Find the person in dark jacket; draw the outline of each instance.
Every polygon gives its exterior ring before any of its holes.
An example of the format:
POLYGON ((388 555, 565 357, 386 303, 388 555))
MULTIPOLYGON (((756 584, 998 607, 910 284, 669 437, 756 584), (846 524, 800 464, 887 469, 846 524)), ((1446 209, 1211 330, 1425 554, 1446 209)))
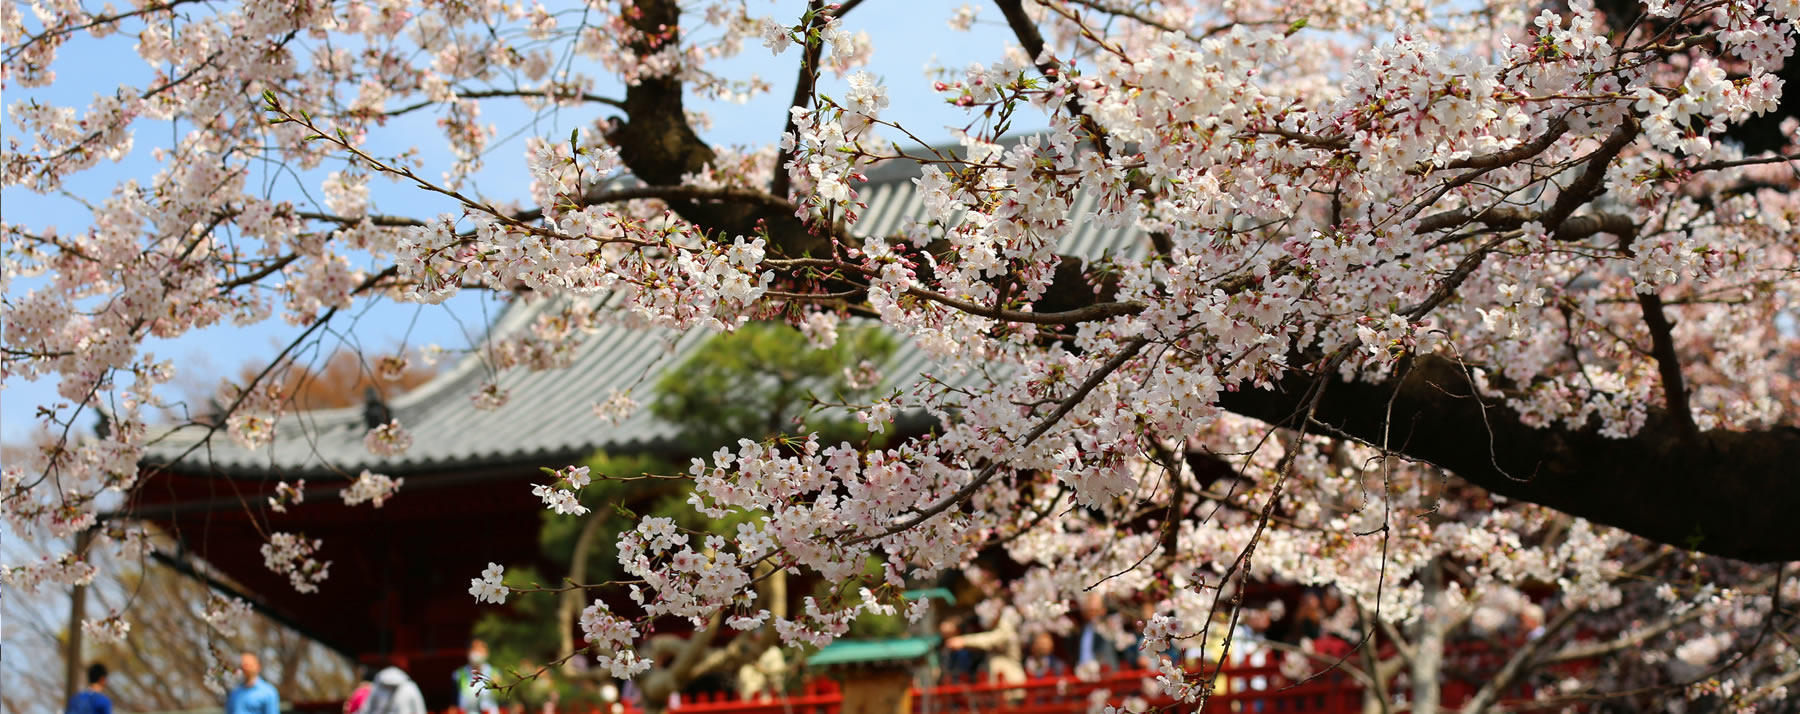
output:
POLYGON ((1107 610, 1103 596, 1097 590, 1088 593, 1081 603, 1080 612, 1084 621, 1082 626, 1075 634, 1071 647, 1075 655, 1075 667, 1079 669, 1095 666, 1116 670, 1121 662, 1121 654, 1115 635, 1117 631, 1106 622, 1107 610))

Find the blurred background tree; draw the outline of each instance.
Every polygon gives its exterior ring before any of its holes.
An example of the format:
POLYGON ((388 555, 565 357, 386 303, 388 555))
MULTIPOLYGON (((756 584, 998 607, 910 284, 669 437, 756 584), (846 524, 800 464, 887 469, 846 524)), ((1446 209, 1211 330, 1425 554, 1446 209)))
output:
POLYGON ((871 367, 883 364, 896 348, 895 339, 880 329, 844 328, 831 348, 815 349, 800 331, 783 323, 750 323, 733 332, 717 335, 658 383, 651 410, 658 417, 679 427, 690 453, 704 454, 720 446, 734 446, 737 438, 755 433, 768 437, 818 432, 822 443, 864 442, 870 435, 866 428, 832 405, 870 396, 876 385, 866 384, 859 373, 865 362, 871 367))
MULTIPOLYGON (((360 406, 364 404, 367 391, 372 389, 385 400, 414 389, 438 375, 438 367, 420 364, 416 361, 392 362, 400 368, 381 372, 382 361, 397 359, 389 356, 369 358, 354 349, 335 349, 320 364, 318 360, 298 360, 277 367, 271 378, 281 384, 283 393, 289 396, 289 411, 302 411, 360 406)), ((224 408, 218 401, 218 382, 202 382, 198 378, 181 383, 183 398, 167 416, 176 420, 208 423, 224 408)), ((269 368, 266 362, 243 363, 231 380, 236 384, 249 384, 269 368)))
MULTIPOLYGON (((251 611, 220 629, 202 616, 217 594, 206 585, 147 558, 136 562, 103 557, 93 561, 99 571, 87 592, 87 613, 123 612, 130 604, 131 628, 123 642, 111 643, 85 638, 81 662, 101 662, 108 667, 107 691, 117 710, 141 712, 182 711, 218 707, 223 703, 223 691, 208 688, 208 675, 236 665, 237 652, 256 652, 264 665, 264 678, 276 687, 284 702, 317 702, 344 698, 355 684, 352 661, 273 620, 251 611)), ((43 589, 33 593, 11 591, 0 602, 0 616, 6 623, 6 687, 0 689, 0 710, 8 712, 62 711, 65 697, 61 655, 68 645, 67 617, 70 593, 63 589, 43 589)), ((151 540, 167 553, 170 539, 153 535, 151 540)))

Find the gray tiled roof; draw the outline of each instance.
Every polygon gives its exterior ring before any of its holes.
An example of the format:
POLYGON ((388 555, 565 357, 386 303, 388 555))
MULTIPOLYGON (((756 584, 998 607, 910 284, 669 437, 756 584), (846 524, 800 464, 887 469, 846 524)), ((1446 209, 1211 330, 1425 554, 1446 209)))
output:
MULTIPOLYGON (((499 373, 496 382, 511 393, 506 405, 496 410, 476 410, 468 397, 493 375, 478 357, 468 357, 446 373, 389 402, 392 413, 415 438, 411 448, 401 457, 385 459, 372 455, 363 445, 365 430, 361 407, 296 413, 281 418, 272 444, 251 452, 221 434, 195 449, 208 430, 192 427, 163 434, 146 456, 145 464, 162 466, 192 447, 194 451, 172 469, 185 473, 278 478, 315 477, 333 473, 353 475, 365 469, 394 475, 486 466, 561 467, 597 451, 656 451, 674 446, 677 429, 641 408, 621 423, 611 425, 594 415, 593 406, 613 390, 628 391, 642 404, 663 372, 678 365, 713 333, 703 330, 636 329, 608 323, 586 338, 566 368, 537 371, 517 367, 499 373)), ((911 180, 918 172, 884 165, 860 190, 867 207, 854 229, 860 235, 890 235, 908 218, 922 218, 925 209, 911 180)), ((1092 259, 1109 251, 1142 256, 1147 242, 1126 231, 1108 230, 1078 218, 1093 211, 1095 196, 1078 196, 1071 214, 1080 224, 1059 246, 1060 253, 1092 259)), ((889 386, 904 387, 935 371, 928 355, 904 341, 881 368, 889 386)), ((514 334, 563 303, 545 300, 515 304, 502 314, 489 333, 495 336, 514 334)))

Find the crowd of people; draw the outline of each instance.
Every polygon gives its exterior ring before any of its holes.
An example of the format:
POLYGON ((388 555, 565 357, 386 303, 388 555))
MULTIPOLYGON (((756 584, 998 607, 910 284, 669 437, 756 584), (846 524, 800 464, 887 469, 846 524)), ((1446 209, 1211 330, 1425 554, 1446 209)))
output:
MULTIPOLYGON (((417 684, 405 670, 403 660, 390 660, 380 665, 363 665, 359 671, 359 681, 344 704, 344 714, 428 714, 425 699, 417 684)), ((456 685, 457 707, 468 714, 497 714, 502 711, 494 687, 496 671, 488 661, 488 648, 481 639, 470 641, 467 663, 452 673, 456 685)))
POLYGON ((1361 638, 1354 613, 1333 588, 1302 590, 1291 610, 1285 600, 1275 599, 1242 608, 1233 626, 1223 612, 1216 615, 1218 626, 1209 629, 1208 637, 1173 643, 1164 653, 1144 651, 1143 623, 1155 614, 1154 603, 1139 599, 1110 599, 1092 592, 1077 603, 1074 626, 1060 636, 1049 623, 1024 623, 1012 608, 949 614, 938 621, 943 646, 938 656, 937 677, 940 682, 980 682, 1018 683, 1028 679, 1120 669, 1155 669, 1160 657, 1189 666, 1201 662, 1215 664, 1228 657, 1235 663, 1253 660, 1258 667, 1267 660, 1270 643, 1283 643, 1321 654, 1345 652, 1361 638), (1229 656, 1225 647, 1227 629, 1231 633, 1229 656))
MULTIPOLYGON (((364 665, 359 667, 357 683, 346 699, 343 709, 345 714, 427 714, 428 710, 422 691, 404 669, 402 660, 391 660, 378 666, 364 665)), ((224 714, 278 714, 281 710, 281 698, 274 685, 263 679, 260 660, 254 653, 241 653, 236 676, 224 699, 224 714)), ((470 643, 468 663, 455 672, 459 708, 469 714, 499 714, 502 710, 491 684, 496 674, 487 661, 487 646, 478 638, 470 643)), ((72 697, 65 710, 66 714, 113 714, 113 705, 105 690, 109 671, 104 664, 95 662, 86 669, 87 686, 72 697)))
MULTIPOLYGON (((1157 668, 1162 658, 1191 667, 1201 663, 1213 666, 1228 658, 1231 664, 1259 667, 1272 663, 1272 649, 1300 650, 1326 657, 1340 657, 1364 639, 1356 613, 1333 588, 1305 589, 1290 600, 1272 599, 1240 609, 1234 627, 1220 613, 1207 637, 1173 643, 1163 653, 1144 650, 1143 624, 1155 613, 1154 604, 1145 600, 1110 599, 1092 592, 1077 603, 1073 626, 1026 622, 1010 605, 948 612, 937 620, 941 643, 933 675, 939 684, 990 682, 1006 684, 1066 675, 1089 676, 1103 671, 1157 668), (1227 629, 1231 633, 1229 654, 1225 647, 1227 629)), ((426 702, 420 688, 406 671, 404 659, 360 665, 357 683, 344 703, 343 714, 427 714, 426 702)), ((457 707, 468 714, 497 714, 505 710, 494 686, 497 677, 485 643, 477 638, 469 643, 467 663, 454 672, 457 707)), ((254 653, 242 653, 235 678, 224 700, 224 714, 278 714, 281 697, 272 684, 262 679, 260 661, 254 653)), ((1543 606, 1525 602, 1509 620, 1476 614, 1473 630, 1533 639, 1543 634, 1543 606)), ((87 686, 70 699, 65 714, 111 714, 114 708, 106 692, 107 667, 95 662, 86 669, 87 686)), ((739 695, 778 687, 777 676, 758 668, 759 662, 744 666, 737 676, 757 681, 736 683, 739 695)), ((547 682, 538 682, 544 701, 525 710, 554 711, 556 695, 547 682)), ((634 700, 635 690, 628 681, 622 688, 608 686, 607 701, 634 700)), ((718 681, 720 691, 730 686, 718 681)))
MULTIPOLYGON (((1156 669, 1163 658, 1191 669, 1199 665, 1259 668, 1281 666, 1284 677, 1303 676, 1313 663, 1342 657, 1367 640, 1364 620, 1334 587, 1278 591, 1247 600, 1232 620, 1225 612, 1217 613, 1207 635, 1173 643, 1165 652, 1145 651, 1142 625, 1156 613, 1154 603, 1140 598, 1107 598, 1092 592, 1077 603, 1071 623, 1027 623, 1011 607, 989 605, 947 614, 937 621, 942 642, 932 677, 940 684, 991 682, 1004 685, 1063 675, 1086 677, 1110 670, 1156 669), (1302 665, 1290 673, 1287 665, 1302 665)), ((1486 642, 1532 640, 1544 635, 1545 605, 1525 601, 1484 605, 1459 637, 1486 642)), ((1244 678, 1244 686, 1260 691, 1268 686, 1268 680, 1258 671, 1244 678)))

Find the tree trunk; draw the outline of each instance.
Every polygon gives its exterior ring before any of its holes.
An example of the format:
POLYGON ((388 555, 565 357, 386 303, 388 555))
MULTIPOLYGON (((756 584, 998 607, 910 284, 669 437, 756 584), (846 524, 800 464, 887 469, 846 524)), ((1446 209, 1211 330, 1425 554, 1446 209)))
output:
MULTIPOLYGON (((72 588, 70 611, 65 658, 65 701, 73 698, 83 685, 83 673, 82 650, 83 631, 82 624, 85 618, 87 585, 77 584, 72 588)), ((90 531, 83 530, 76 533, 73 551, 77 557, 85 558, 91 537, 90 531)))
POLYGON ((1361 606, 1356 600, 1351 599, 1348 605, 1356 609, 1360 629, 1366 634, 1367 639, 1359 648, 1364 670, 1369 674, 1370 684, 1364 688, 1363 709, 1364 714, 1389 714, 1388 681, 1391 675, 1391 668, 1384 662, 1377 660, 1376 653, 1378 640, 1375 635, 1379 625, 1361 606))
MULTIPOLYGON (((565 675, 574 675, 573 659, 572 655, 575 650, 573 631, 582 596, 583 590, 571 589, 560 594, 557 620, 559 631, 559 655, 563 662, 562 668, 565 675)), ((585 583, 588 557, 592 543, 601 530, 599 527, 604 519, 601 511, 589 515, 578 537, 573 551, 567 585, 585 583)))
POLYGON ((278 692, 293 692, 296 688, 300 663, 307 651, 305 638, 294 633, 284 633, 279 639, 285 648, 284 652, 279 653, 280 680, 277 682, 278 692))
MULTIPOLYGON (((671 694, 679 693, 692 681, 712 672, 729 671, 755 659, 776 642, 777 638, 772 621, 754 632, 741 632, 724 648, 711 648, 724 620, 724 612, 713 614, 706 628, 684 641, 668 635, 653 637, 644 647, 657 664, 637 679, 642 698, 641 707, 650 714, 659 714, 665 710, 671 694)), ((759 601, 766 604, 772 617, 781 618, 787 615, 785 570, 775 570, 758 584, 759 601)))
POLYGON ((1413 714, 1438 714, 1441 694, 1442 659, 1446 626, 1450 619, 1443 596, 1442 563, 1434 557, 1425 567, 1421 575, 1423 588, 1422 611, 1418 627, 1412 664, 1413 714))

